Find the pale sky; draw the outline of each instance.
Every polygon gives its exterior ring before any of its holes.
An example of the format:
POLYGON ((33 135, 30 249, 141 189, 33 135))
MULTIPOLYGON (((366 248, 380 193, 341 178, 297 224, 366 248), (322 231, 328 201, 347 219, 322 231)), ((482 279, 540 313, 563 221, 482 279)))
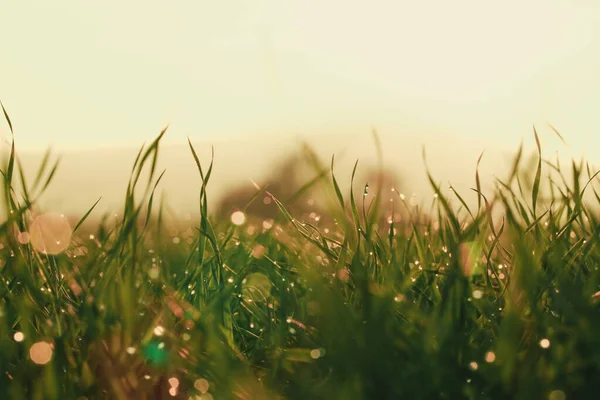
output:
POLYGON ((22 148, 44 148, 51 144, 60 148, 131 144, 136 146, 158 132, 167 122, 172 124, 170 139, 179 142, 188 135, 201 139, 267 134, 368 132, 370 125, 380 126, 389 134, 402 134, 404 129, 458 131, 466 138, 485 136, 490 145, 521 137, 532 125, 550 118, 574 144, 593 140, 600 124, 595 112, 600 102, 600 3, 590 0, 417 0, 329 0, 109 1, 3 1, 0 16, 1 57, 0 62, 0 96, 12 115, 22 148))
MULTIPOLYGON (((600 159, 594 152, 600 146, 600 73, 600 2, 593 0, 363 0, 255 0, 251 1, 63 0, 42 1, 0 0, 0 95, 14 122, 19 150, 36 151, 51 145, 59 150, 138 146, 154 137, 167 122, 171 124, 167 142, 183 143, 187 135, 196 140, 215 142, 225 139, 301 134, 320 135, 369 134, 372 125, 399 146, 407 142, 436 146, 445 140, 462 141, 473 149, 472 159, 483 148, 515 149, 524 135, 531 142, 531 124, 538 124, 544 143, 557 143, 543 124, 547 119, 560 129, 576 154, 586 150, 588 157, 600 159)), ((1 122, 0 130, 5 138, 9 129, 1 122)))

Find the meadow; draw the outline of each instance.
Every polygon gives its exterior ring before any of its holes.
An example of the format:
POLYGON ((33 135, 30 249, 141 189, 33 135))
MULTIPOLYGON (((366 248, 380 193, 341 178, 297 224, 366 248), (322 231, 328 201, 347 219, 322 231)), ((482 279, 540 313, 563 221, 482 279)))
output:
POLYGON ((487 194, 476 170, 471 193, 457 193, 428 176, 435 195, 426 201, 415 201, 379 174, 368 182, 356 182, 356 175, 336 176, 335 157, 325 163, 306 149, 307 169, 300 182, 257 186, 253 192, 241 193, 242 207, 225 202, 215 213, 208 209, 213 159, 202 162, 190 143, 190 154, 197 166, 198 214, 178 221, 156 195, 163 172, 156 169, 163 132, 141 150, 132 167, 122 209, 115 214, 96 215, 92 204, 88 213, 76 217, 56 215, 36 207, 58 166, 50 156, 44 159, 34 182, 26 182, 14 145, 1 169, 5 215, 0 226, 0 399, 398 399, 596 399, 600 390, 600 248, 600 219, 594 208, 600 201, 596 173, 583 161, 575 161, 567 168, 544 158, 539 143, 530 167, 521 147, 516 153, 509 176, 495 181, 487 194), (339 180, 351 180, 353 191, 341 192, 339 180))

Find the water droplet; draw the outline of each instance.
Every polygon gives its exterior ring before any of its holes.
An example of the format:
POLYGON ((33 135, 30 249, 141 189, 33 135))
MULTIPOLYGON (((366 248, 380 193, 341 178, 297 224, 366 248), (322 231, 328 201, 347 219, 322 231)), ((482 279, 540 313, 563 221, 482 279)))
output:
POLYGON ((473 298, 477 299, 481 299, 483 295, 483 292, 480 290, 477 290, 473 291, 473 298))
POLYGON ((485 358, 486 362, 491 363, 495 361, 496 357, 494 352, 490 351, 486 353, 485 358))
POLYGON ((21 342, 23 341, 25 337, 23 333, 21 332, 16 332, 13 337, 16 342, 21 342))
POLYGON ((478 365, 477 362, 473 361, 469 364, 469 368, 473 371, 476 371, 478 369, 478 365))
POLYGON ((154 335, 159 336, 163 336, 165 332, 165 328, 163 326, 159 325, 155 327, 153 331, 154 335))
POLYGON ((546 349, 550 347, 550 340, 549 340, 546 338, 545 338, 541 340, 539 344, 542 348, 546 349))

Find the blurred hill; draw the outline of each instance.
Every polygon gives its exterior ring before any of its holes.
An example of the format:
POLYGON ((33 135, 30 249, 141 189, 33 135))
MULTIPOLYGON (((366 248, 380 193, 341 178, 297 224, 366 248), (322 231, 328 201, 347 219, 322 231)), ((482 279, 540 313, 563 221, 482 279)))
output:
MULTIPOLYGON (((270 189, 286 196, 313 177, 314 171, 294 168, 301 158, 304 144, 308 144, 322 164, 329 166, 332 154, 335 154, 335 173, 342 190, 348 190, 353 164, 359 158, 359 164, 355 187, 363 187, 368 175, 378 163, 375 141, 370 133, 359 135, 330 135, 317 137, 287 136, 259 136, 244 140, 203 142, 193 141, 203 167, 207 168, 210 162, 212 145, 215 153, 214 170, 208 187, 209 201, 213 207, 220 201, 220 209, 240 207, 233 198, 250 196, 256 191, 253 181, 260 186, 277 181, 278 186, 270 189)), ((82 214, 102 195, 102 199, 95 213, 119 212, 132 166, 139 148, 103 148, 94 150, 53 152, 52 159, 60 157, 60 164, 54 178, 40 204, 42 208, 69 214, 82 214)), ((158 190, 165 196, 166 204, 180 216, 197 211, 200 185, 200 177, 187 144, 167 143, 161 145, 158 168, 167 170, 158 190)), ((427 162, 437 182, 446 184, 449 180, 457 190, 467 191, 474 186, 474 177, 477 158, 483 149, 481 143, 460 141, 457 137, 447 136, 435 141, 427 140, 427 162)), ((417 135, 380 135, 383 154, 382 164, 387 174, 401 177, 402 191, 407 194, 426 198, 432 194, 426 177, 422 154, 422 139, 417 135)), ((493 171, 501 177, 519 143, 507 143, 506 149, 487 149, 480 168, 482 182, 491 182, 493 171)), ((17 151, 29 183, 33 180, 44 154, 20 151, 17 142, 17 151)), ((466 193, 466 200, 476 200, 470 193, 466 193)))

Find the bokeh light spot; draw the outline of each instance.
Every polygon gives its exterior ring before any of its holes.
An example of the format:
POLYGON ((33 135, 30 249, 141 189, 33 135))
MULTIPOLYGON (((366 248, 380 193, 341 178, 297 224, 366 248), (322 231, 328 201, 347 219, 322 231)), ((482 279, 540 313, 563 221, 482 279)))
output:
POLYGON ((173 388, 178 388, 179 386, 179 382, 178 378, 174 377, 170 377, 168 381, 169 385, 173 388))
POLYGON ((33 344, 30 349, 29 354, 32 361, 37 364, 42 365, 47 364, 52 359, 53 351, 51 345, 46 342, 42 341, 33 344))
POLYGON ((25 244, 29 243, 30 239, 30 234, 27 232, 19 232, 17 236, 17 239, 20 244, 25 244))
POLYGON ((551 392, 549 396, 549 400, 565 400, 566 398, 566 396, 564 392, 560 390, 555 390, 551 392))
POLYGON ((197 390, 203 394, 207 393, 209 389, 209 383, 206 379, 202 378, 199 378, 201 379, 197 379, 194 383, 194 386, 197 390))
POLYGON ((55 255, 64 252, 68 247, 70 243, 72 235, 72 229, 66 217, 56 213, 47 213, 38 216, 34 219, 30 227, 29 234, 29 240, 35 249, 45 254, 55 255))
POLYGON ((246 219, 246 218, 245 214, 241 211, 235 211, 231 216, 231 222, 235 225, 239 226, 244 224, 246 219))

